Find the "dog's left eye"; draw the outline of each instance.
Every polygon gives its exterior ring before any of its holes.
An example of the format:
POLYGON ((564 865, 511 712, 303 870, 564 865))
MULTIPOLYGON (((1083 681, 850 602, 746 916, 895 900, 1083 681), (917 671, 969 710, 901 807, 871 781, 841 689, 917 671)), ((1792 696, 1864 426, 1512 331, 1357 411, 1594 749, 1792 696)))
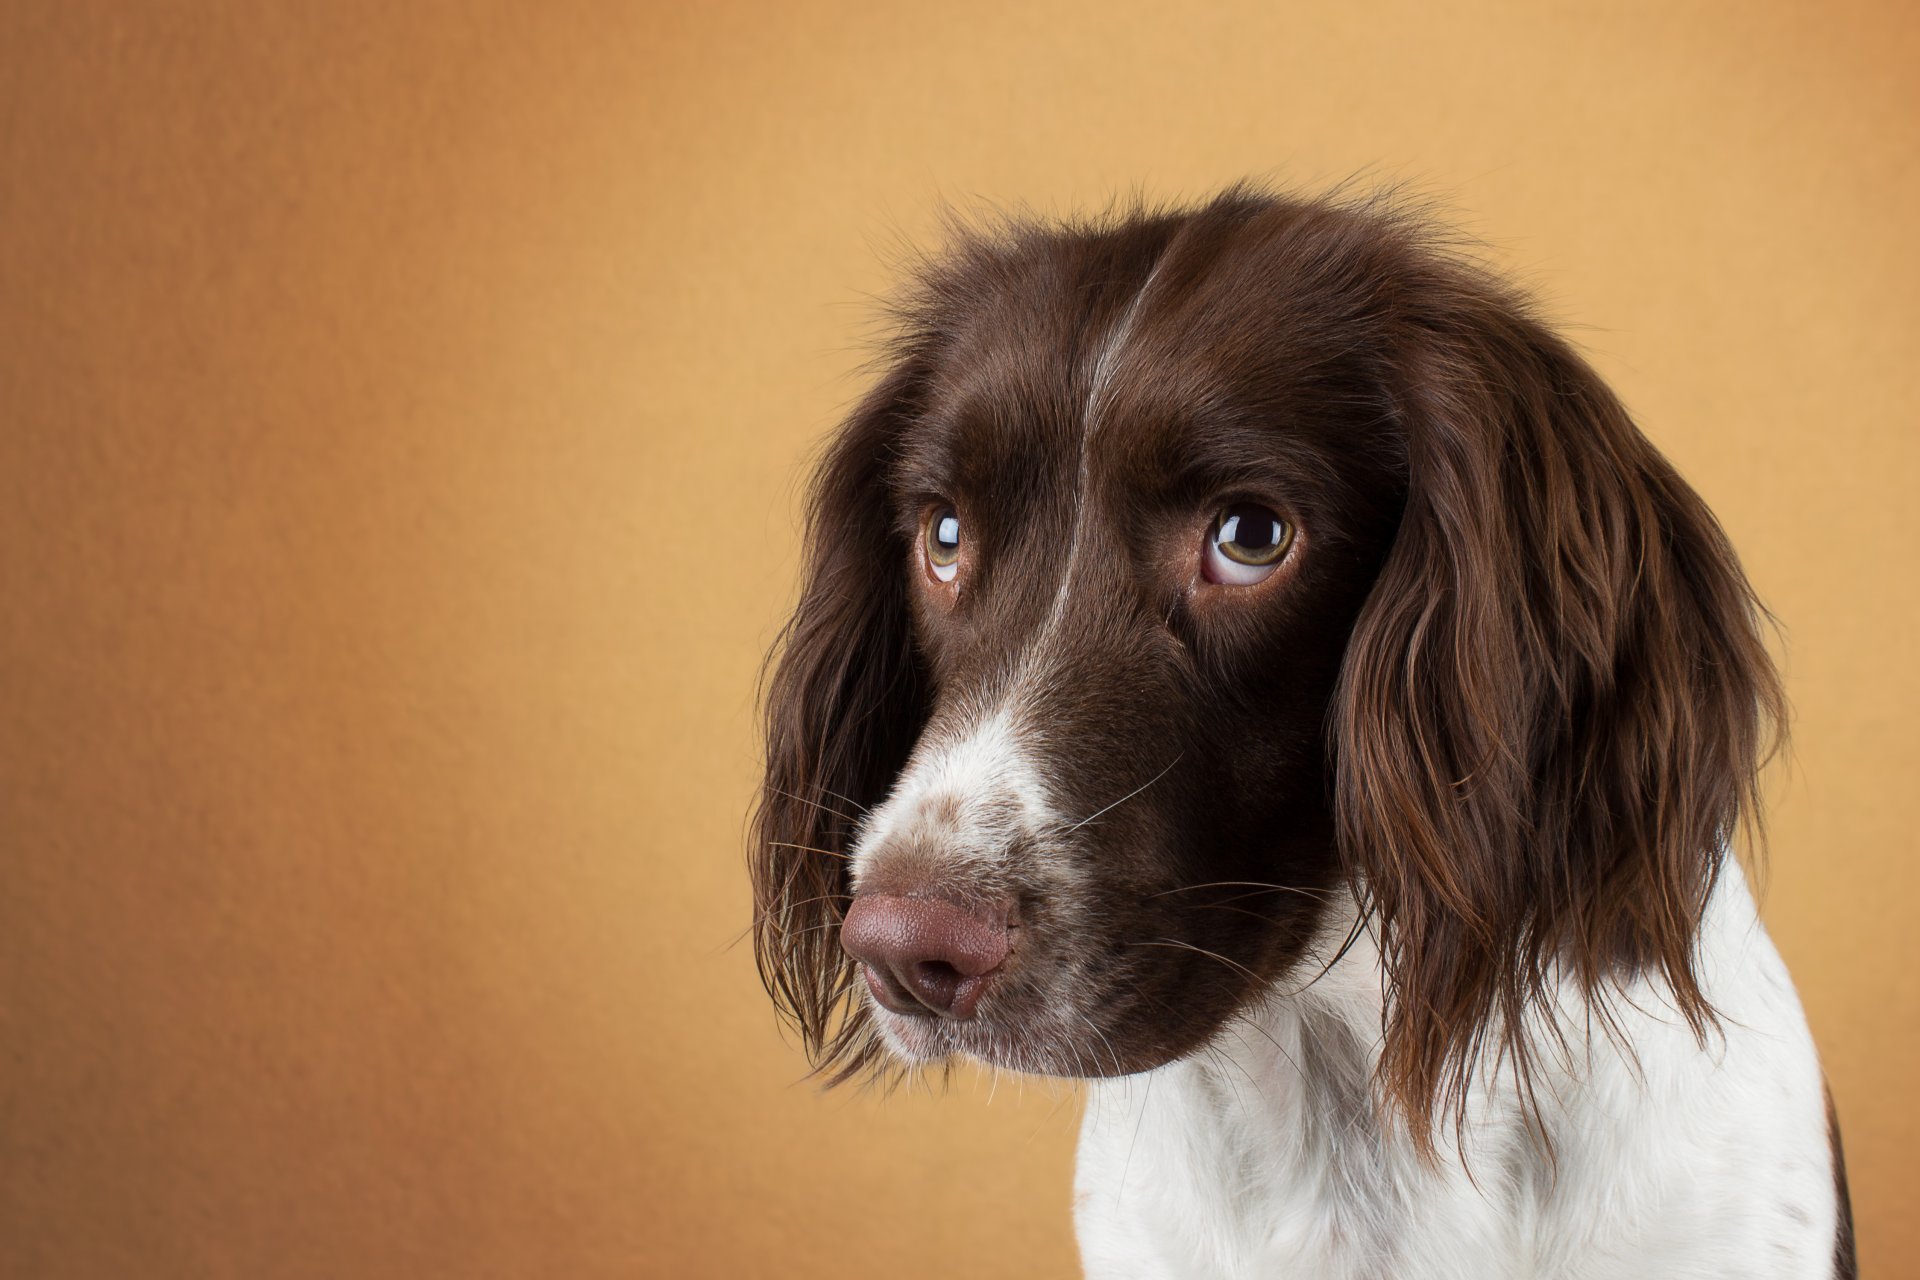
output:
POLYGON ((960 522, 957 512, 950 506, 934 508, 927 518, 923 539, 929 572, 940 582, 952 582, 957 575, 960 546, 960 522))
POLYGON ((1228 585, 1253 585, 1270 576, 1285 556, 1293 540, 1293 527, 1270 509, 1255 503, 1236 503, 1224 509, 1210 527, 1203 559, 1203 576, 1210 582, 1228 585))

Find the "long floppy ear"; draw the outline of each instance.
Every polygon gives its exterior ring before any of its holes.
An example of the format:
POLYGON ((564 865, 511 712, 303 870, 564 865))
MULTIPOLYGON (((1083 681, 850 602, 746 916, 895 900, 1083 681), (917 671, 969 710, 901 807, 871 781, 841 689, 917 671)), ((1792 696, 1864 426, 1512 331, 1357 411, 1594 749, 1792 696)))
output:
POLYGON ((1535 1031, 1561 1032, 1542 1012, 1562 979, 1577 983, 1597 1021, 1613 1031, 1607 984, 1632 973, 1662 979, 1681 1015, 1703 1036, 1715 1018, 1694 971, 1696 934, 1734 829, 1757 822, 1756 772, 1784 725, 1784 697, 1760 634, 1762 611, 1724 535, 1703 503, 1637 430, 1613 395, 1571 349, 1468 268, 1439 267, 1403 299, 1406 336, 1390 373, 1408 448, 1408 497, 1401 527, 1351 639, 1333 714, 1342 853, 1379 926, 1389 992, 1381 1081, 1428 1152, 1435 1115, 1460 1106, 1471 1074, 1506 1055, 1530 1101, 1535 1031))
POLYGON ((811 1062, 837 1082, 871 1064, 876 1049, 863 1019, 855 1018, 856 970, 839 946, 838 927, 848 901, 850 847, 860 816, 884 797, 926 721, 924 679, 914 652, 902 548, 893 527, 885 478, 892 440, 903 418, 913 410, 921 379, 917 361, 906 357, 861 403, 834 441, 817 474, 809 503, 803 592, 777 646, 764 701, 766 773, 753 825, 750 865, 755 901, 754 942, 759 973, 780 1012, 798 1029, 811 1062))

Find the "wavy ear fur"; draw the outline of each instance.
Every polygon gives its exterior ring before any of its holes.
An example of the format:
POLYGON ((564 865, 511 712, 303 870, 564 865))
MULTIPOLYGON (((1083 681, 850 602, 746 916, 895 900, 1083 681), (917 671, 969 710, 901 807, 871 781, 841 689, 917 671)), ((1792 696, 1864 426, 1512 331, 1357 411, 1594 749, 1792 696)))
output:
POLYGON ((1681 1015, 1703 1036, 1714 1018, 1694 971, 1696 932, 1735 828, 1756 823, 1756 773, 1784 724, 1784 698, 1761 636, 1762 611, 1724 535, 1703 503, 1644 438, 1591 368, 1511 299, 1464 267, 1430 264, 1396 294, 1401 336, 1389 374, 1408 446, 1409 492, 1401 527, 1352 637, 1332 714, 1342 853, 1379 926, 1389 990, 1382 1081, 1428 1152, 1437 1113, 1458 1108, 1474 1071, 1507 1059, 1529 1098, 1540 1030, 1554 1046, 1562 1029, 1541 1014, 1562 979, 1576 983, 1595 1019, 1611 1030, 1607 984, 1632 973, 1662 979, 1681 1015))
POLYGON ((814 1068, 842 1079, 872 1064, 877 1049, 863 1020, 855 1017, 856 970, 839 946, 838 927, 848 901, 848 857, 860 814, 881 800, 905 761, 925 721, 925 686, 913 647, 902 548, 893 529, 885 476, 891 437, 916 398, 921 379, 918 363, 905 357, 857 408, 832 444, 810 496, 804 590, 779 644, 764 698, 766 777, 754 820, 750 867, 755 898, 754 943, 759 972, 778 1009, 799 1031, 814 1068))

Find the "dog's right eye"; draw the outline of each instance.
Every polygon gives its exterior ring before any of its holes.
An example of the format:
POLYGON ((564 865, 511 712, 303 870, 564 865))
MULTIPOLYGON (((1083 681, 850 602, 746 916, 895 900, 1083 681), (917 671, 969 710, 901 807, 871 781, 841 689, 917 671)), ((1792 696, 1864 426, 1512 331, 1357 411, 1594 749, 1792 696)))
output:
POLYGON ((953 582, 957 575, 960 546, 960 522, 957 512, 950 505, 933 508, 927 517, 923 539, 928 567, 933 576, 941 582, 953 582))
POLYGON ((1292 545, 1293 527, 1268 507, 1252 503, 1237 503, 1229 506, 1217 516, 1209 532, 1203 558, 1203 575, 1208 581, 1225 585, 1250 586, 1261 582, 1273 573, 1292 545))

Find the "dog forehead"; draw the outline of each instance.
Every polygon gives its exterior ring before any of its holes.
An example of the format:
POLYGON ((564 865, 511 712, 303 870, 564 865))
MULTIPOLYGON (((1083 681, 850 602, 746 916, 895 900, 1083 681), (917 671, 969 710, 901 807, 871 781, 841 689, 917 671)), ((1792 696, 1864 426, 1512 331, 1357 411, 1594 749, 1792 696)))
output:
POLYGON ((948 336, 934 365, 930 413, 924 419, 935 434, 964 433, 968 445, 988 448, 1010 432, 1043 431, 1056 442, 1076 445, 1093 429, 1108 430, 1118 408, 1129 419, 1150 424, 1202 410, 1232 397, 1236 365, 1256 363, 1260 343, 1250 336, 1260 317, 1245 299, 1230 294, 1196 308, 1194 299, 1156 300, 1150 278, 1117 287, 1051 291, 1035 286, 988 303, 948 336))
POLYGON ((1157 481, 1214 458, 1227 470, 1246 471, 1288 452, 1317 449, 1318 419, 1328 416, 1328 397, 1317 396, 1312 360, 1295 358, 1283 345, 1250 339, 1250 328, 1214 315, 1223 337, 1183 308, 1156 309, 1144 294, 1134 314, 1087 319, 1084 329, 1043 342, 1023 340, 1020 329, 982 335, 943 360, 928 407, 917 423, 909 450, 926 461, 926 469, 967 490, 1033 485, 1074 487, 1097 475, 1113 480, 1157 481))
POLYGON ((1367 364, 1384 343, 1369 317, 1385 265, 1330 251, 1320 237, 1243 222, 1216 226, 1185 224, 1146 237, 1041 236, 975 256, 926 281, 918 320, 930 375, 926 397, 901 451, 912 461, 900 473, 906 489, 982 497, 1007 514, 1095 485, 1111 493, 1175 480, 1174 469, 1228 477, 1278 470, 1331 479, 1357 446, 1376 453, 1378 425, 1391 417, 1367 364))

